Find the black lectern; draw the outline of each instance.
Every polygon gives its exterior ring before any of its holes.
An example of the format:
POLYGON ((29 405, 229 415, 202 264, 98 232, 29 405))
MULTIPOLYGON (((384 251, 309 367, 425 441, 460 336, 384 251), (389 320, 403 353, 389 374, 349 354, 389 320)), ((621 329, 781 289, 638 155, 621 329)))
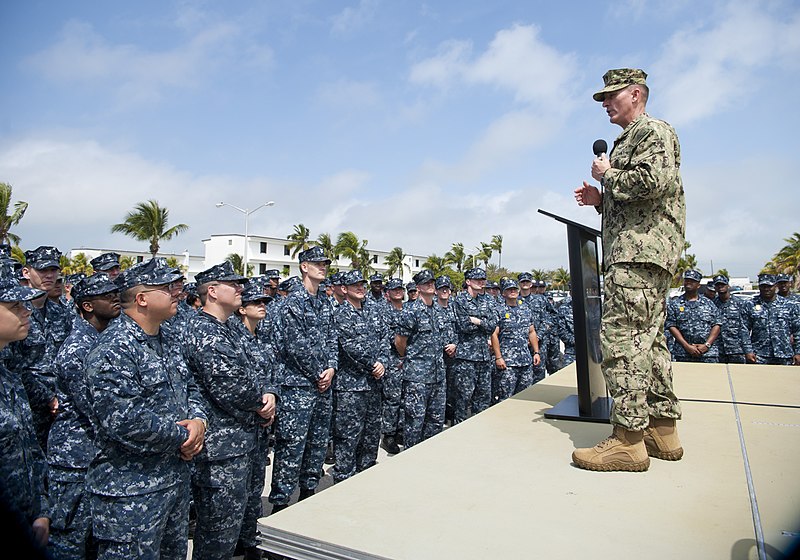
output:
POLYGON ((608 397, 601 369, 602 355, 600 343, 600 327, 602 310, 597 239, 602 233, 589 227, 539 209, 538 212, 557 220, 567 226, 568 249, 576 351, 577 386, 578 394, 569 396, 543 414, 548 418, 608 423, 612 399, 608 397))

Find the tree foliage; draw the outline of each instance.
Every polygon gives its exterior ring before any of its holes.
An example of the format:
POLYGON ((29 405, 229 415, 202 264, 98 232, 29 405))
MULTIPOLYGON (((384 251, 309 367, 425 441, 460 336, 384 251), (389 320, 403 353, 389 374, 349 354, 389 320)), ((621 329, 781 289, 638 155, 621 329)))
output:
POLYGON ((10 231, 12 227, 18 225, 27 210, 28 203, 23 201, 16 201, 13 206, 13 211, 9 214, 11 207, 11 201, 13 190, 11 185, 0 181, 0 242, 8 244, 19 245, 21 240, 20 237, 10 231))
POLYGON ((388 267, 387 276, 391 277, 398 272, 402 275, 402 274, 406 268, 410 268, 405 262, 406 255, 401 247, 398 246, 393 248, 385 258, 385 262, 388 267))
POLYGON ((247 274, 243 273, 244 267, 244 261, 243 256, 236 253, 228 254, 225 260, 231 262, 235 272, 240 275, 249 277, 253 275, 253 264, 248 263, 247 268, 247 274))
POLYGON ((792 275, 796 275, 800 267, 800 233, 796 232, 789 237, 784 239, 785 244, 764 266, 761 272, 766 273, 782 273, 792 275))
POLYGON ((295 231, 288 235, 287 240, 291 241, 287 245, 291 252, 291 257, 296 257, 301 252, 310 248, 310 230, 303 224, 301 223, 293 226, 295 231))
POLYGON ((157 201, 152 199, 145 202, 138 203, 126 216, 122 223, 114 224, 111 228, 112 233, 122 233, 139 241, 149 241, 149 251, 154 258, 160 249, 160 242, 168 240, 188 230, 189 226, 185 224, 178 224, 169 228, 169 210, 160 206, 157 201))

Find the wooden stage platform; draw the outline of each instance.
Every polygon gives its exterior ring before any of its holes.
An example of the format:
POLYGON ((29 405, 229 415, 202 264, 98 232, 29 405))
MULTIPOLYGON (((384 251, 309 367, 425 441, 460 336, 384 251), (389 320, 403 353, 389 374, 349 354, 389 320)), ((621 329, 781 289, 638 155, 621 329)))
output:
POLYGON ((573 448, 591 446, 610 433, 610 425, 545 419, 542 413, 575 391, 575 366, 570 366, 516 396, 371 469, 272 516, 261 518, 262 548, 298 559, 367 559, 384 558, 418 560, 628 558, 637 559, 780 559, 800 541, 800 367, 674 364, 676 392, 683 401, 683 420, 678 424, 686 455, 678 463, 654 460, 646 473, 593 473, 574 468, 570 458, 573 448))

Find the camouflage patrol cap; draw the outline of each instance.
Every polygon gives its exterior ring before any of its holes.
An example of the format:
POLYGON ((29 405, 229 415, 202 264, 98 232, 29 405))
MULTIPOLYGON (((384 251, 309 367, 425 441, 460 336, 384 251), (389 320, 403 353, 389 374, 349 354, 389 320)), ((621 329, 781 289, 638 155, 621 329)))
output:
POLYGON ((646 85, 647 74, 643 70, 639 69, 624 68, 622 69, 613 69, 606 72, 603 77, 605 87, 593 95, 594 100, 600 102, 604 100, 606 93, 614 92, 623 89, 629 85, 638 84, 646 85))
POLYGON ((512 278, 505 278, 501 280, 500 285, 501 292, 504 292, 509 289, 518 289, 519 285, 517 281, 512 278))
POLYGON ((417 288, 417 286, 415 282, 410 282, 406 284, 406 290, 407 292, 411 292, 414 291, 414 292, 418 291, 417 288))
MULTIPOLYGON (((413 280, 415 284, 414 290, 419 285, 434 281, 434 276, 432 272, 428 269, 423 269, 417 273, 413 276, 413 280)), ((408 287, 409 291, 412 289, 408 287)))
POLYGON ((298 287, 302 286, 302 280, 297 276, 292 276, 280 282, 278 286, 278 290, 285 292, 291 292, 298 288, 298 287))
POLYGON ((76 273, 74 274, 70 274, 65 277, 65 283, 71 285, 75 285, 79 282, 88 276, 84 273, 76 273))
POLYGON ((435 279, 435 287, 437 290, 446 287, 452 289, 452 283, 449 277, 445 275, 442 275, 435 279))
POLYGON ((11 246, 8 244, 3 243, 1 244, 0 245, 0 259, 4 258, 8 259, 12 258, 11 253, 11 246))
POLYGON ((369 278, 370 283, 379 282, 383 282, 384 276, 380 273, 376 273, 372 275, 369 278))
POLYGON ((332 285, 343 285, 343 277, 347 274, 343 271, 337 271, 337 272, 331 275, 330 278, 332 285))
POLYGON ((122 292, 139 285, 154 286, 158 286, 172 283, 183 278, 182 274, 174 272, 174 268, 162 266, 158 259, 150 259, 150 260, 139 263, 123 271, 114 280, 114 282, 122 292))
POLYGON ((389 278, 385 285, 386 290, 390 290, 400 288, 404 289, 403 280, 395 277, 396 278, 389 278))
POLYGON ((108 252, 102 254, 95 258, 91 259, 90 263, 94 270, 106 271, 120 266, 120 254, 113 252, 108 252))
POLYGON ((475 267, 470 269, 465 272, 465 279, 470 279, 475 280, 486 279, 486 274, 485 270, 479 267, 475 267))
POLYGON ((71 292, 74 300, 83 300, 113 292, 119 291, 119 287, 109 278, 108 274, 102 272, 98 272, 91 276, 86 277, 75 284, 71 292))
POLYGON ((776 275, 776 283, 784 282, 788 282, 791 281, 791 277, 788 274, 782 273, 776 275))
POLYGON ((246 278, 236 273, 233 268, 233 264, 229 261, 224 262, 213 266, 195 275, 195 280, 198 286, 211 282, 219 282, 228 281, 240 283, 248 282, 246 278))
POLYGON ((267 302, 273 299, 271 296, 265 294, 263 290, 263 286, 258 282, 250 280, 245 283, 241 296, 242 300, 242 305, 255 302, 267 302))
POLYGON ((699 282, 702 280, 702 275, 698 270, 689 269, 684 272, 683 278, 699 282))
POLYGON ((280 274, 278 270, 276 269, 270 269, 265 272, 264 276, 269 279, 280 279, 280 274))
POLYGON ((300 253, 298 257, 300 263, 307 262, 326 262, 330 265, 331 260, 325 255, 321 247, 315 246, 307 250, 300 253))
POLYGON ((182 291, 190 295, 197 296, 197 283, 195 282, 184 283, 183 289, 182 291))
POLYGON ((723 284, 727 285, 729 284, 729 280, 727 276, 723 275, 715 275, 713 279, 713 283, 714 285, 719 284, 723 284))
POLYGON ((775 275, 771 274, 759 274, 758 278, 758 282, 759 286, 762 285, 767 285, 772 286, 776 284, 776 279, 775 275))
POLYGON ((522 272, 518 274, 517 279, 519 282, 528 281, 533 281, 533 277, 531 273, 529 272, 522 272))
POLYGON ((486 289, 500 289, 499 285, 497 282, 493 281, 487 281, 486 285, 485 286, 486 289))
POLYGON ((360 283, 367 283, 360 270, 354 270, 346 273, 342 279, 342 285, 348 286, 360 283))
POLYGON ((56 247, 50 246, 39 246, 38 248, 31 250, 25 252, 26 262, 26 266, 39 270, 43 270, 49 268, 60 268, 60 258, 62 254, 56 247))
POLYGON ((4 259, 0 264, 0 302, 7 302, 28 301, 46 295, 45 291, 35 289, 20 285, 15 271, 13 265, 4 259))

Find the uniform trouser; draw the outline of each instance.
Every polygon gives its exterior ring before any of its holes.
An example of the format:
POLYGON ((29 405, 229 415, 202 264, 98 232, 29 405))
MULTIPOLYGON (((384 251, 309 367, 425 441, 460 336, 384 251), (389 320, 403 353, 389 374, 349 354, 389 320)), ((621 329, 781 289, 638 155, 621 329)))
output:
MULTIPOLYGON (((534 383, 546 378, 547 361, 548 355, 548 346, 546 342, 547 338, 546 335, 538 335, 538 342, 540 354, 540 364, 537 366, 533 366, 534 383)), ((530 352, 533 352, 532 348, 530 352)))
POLYGON ((455 396, 454 425, 468 419, 471 414, 476 414, 488 408, 491 401, 491 371, 494 367, 490 361, 473 361, 457 359, 454 365, 454 380, 455 396))
POLYGON ((65 559, 70 560, 96 557, 96 546, 92 538, 91 528, 92 522, 90 510, 89 497, 85 492, 85 469, 74 469, 70 480, 61 480, 62 477, 55 477, 56 467, 50 466, 49 490, 52 506, 49 546, 49 551, 55 560, 65 559))
POLYGON ((497 397, 498 401, 504 400, 533 384, 533 374, 532 363, 524 366, 509 366, 504 370, 500 370, 499 374, 497 390, 497 397))
POLYGON ((382 433, 388 436, 393 436, 400 430, 402 407, 402 374, 399 369, 400 361, 393 357, 389 365, 383 378, 382 390, 383 394, 382 405, 382 433))
POLYGON ((455 378, 454 369, 455 359, 451 357, 445 356, 444 359, 445 368, 446 398, 445 419, 451 421, 453 420, 455 407, 455 378))
POLYGON ((745 364, 746 362, 744 354, 728 354, 720 353, 719 358, 719 363, 740 364, 745 364))
POLYGON ((546 369, 548 373, 552 374, 564 367, 564 356, 560 348, 560 339, 552 333, 546 340, 546 345, 547 349, 546 356, 546 369))
POLYGON ((107 496, 92 494, 90 498, 94 535, 98 543, 98 559, 103 560, 131 560, 183 559, 187 557, 188 541, 188 519, 190 484, 188 480, 165 489, 135 496, 107 496))
POLYGON ((671 362, 664 335, 665 303, 671 280, 670 272, 655 265, 635 263, 619 263, 611 266, 605 275, 605 290, 601 334, 603 360, 602 369, 608 390, 613 399, 610 419, 612 424, 637 431, 647 428, 650 416, 679 419, 681 414, 679 402, 673 391, 671 362))
POLYGON ((381 388, 375 388, 367 391, 334 391, 333 402, 335 422, 333 428, 334 451, 336 460, 332 475, 334 483, 340 482, 376 464, 381 433, 381 388))
POLYGON ((329 436, 332 411, 331 389, 321 393, 314 387, 297 387, 283 385, 281 395, 281 409, 276 421, 276 438, 274 452, 273 477, 269 501, 273 504, 287 504, 298 483, 303 490, 315 490, 321 476, 329 436))
POLYGON ((686 355, 676 355, 674 361, 680 362, 699 363, 718 363, 720 358, 716 355, 712 355, 704 354, 698 357, 694 357, 686 355))
POLYGON ((250 480, 248 488, 248 496, 239 537, 239 541, 243 547, 248 548, 258 545, 257 534, 257 520, 263 516, 262 497, 265 484, 265 477, 269 448, 269 428, 260 428, 258 432, 258 438, 255 446, 250 456, 250 480))
POLYGON ((785 358, 769 356, 763 356, 756 353, 756 364, 767 365, 793 365, 793 357, 785 358))
POLYGON ((240 532, 249 495, 248 490, 251 478, 251 462, 249 453, 241 456, 217 460, 196 462, 192 480, 194 502, 197 518, 193 544, 193 560, 212 560, 222 558, 230 558, 233 554, 240 532))
POLYGON ((408 448, 441 432, 443 428, 446 402, 446 383, 444 379, 432 383, 408 381, 403 381, 404 409, 405 414, 404 427, 404 446, 408 448))
POLYGON ((566 347, 564 353, 563 366, 565 367, 571 364, 576 361, 575 352, 575 347, 573 346, 571 347, 566 347))

